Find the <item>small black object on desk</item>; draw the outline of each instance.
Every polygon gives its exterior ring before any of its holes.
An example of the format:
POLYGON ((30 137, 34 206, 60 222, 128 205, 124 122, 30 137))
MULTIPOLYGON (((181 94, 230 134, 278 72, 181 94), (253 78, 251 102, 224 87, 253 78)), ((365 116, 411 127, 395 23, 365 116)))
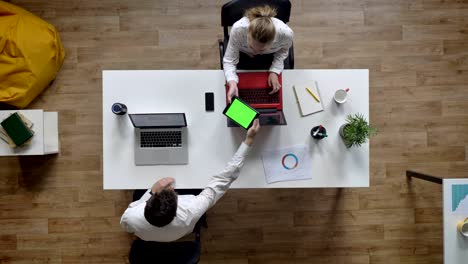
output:
POLYGON ((319 140, 324 138, 327 137, 326 130, 321 124, 320 126, 316 126, 311 129, 311 135, 314 139, 318 139, 319 140))
POLYGON ((212 92, 206 92, 205 95, 205 110, 208 111, 214 111, 214 93, 212 92))
POLYGON ((117 115, 123 115, 127 113, 127 109, 126 105, 125 105, 121 103, 114 103, 112 106, 112 112, 117 115))

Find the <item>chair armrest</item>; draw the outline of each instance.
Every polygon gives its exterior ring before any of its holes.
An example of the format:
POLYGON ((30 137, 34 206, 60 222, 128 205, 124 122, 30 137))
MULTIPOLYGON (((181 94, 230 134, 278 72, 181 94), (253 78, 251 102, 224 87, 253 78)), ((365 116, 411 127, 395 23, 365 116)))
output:
POLYGON ((290 69, 294 69, 294 51, 293 44, 292 44, 289 50, 289 54, 288 58, 289 56, 290 69))
POLYGON ((219 48, 219 52, 220 60, 219 58, 220 64, 220 69, 224 70, 223 69, 223 59, 225 51, 224 41, 221 39, 218 40, 219 48))

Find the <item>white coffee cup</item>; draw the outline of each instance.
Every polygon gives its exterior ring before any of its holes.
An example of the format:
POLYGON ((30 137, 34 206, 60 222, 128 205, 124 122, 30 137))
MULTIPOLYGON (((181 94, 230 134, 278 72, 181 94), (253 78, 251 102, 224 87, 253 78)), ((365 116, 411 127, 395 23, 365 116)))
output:
POLYGON ((461 233, 460 234, 466 237, 468 237, 468 218, 467 218, 462 221, 458 222, 457 226, 457 230, 461 233))
POLYGON ((334 99, 336 103, 341 104, 345 103, 347 100, 347 94, 349 90, 349 88, 345 89, 340 89, 336 91, 334 95, 334 99))

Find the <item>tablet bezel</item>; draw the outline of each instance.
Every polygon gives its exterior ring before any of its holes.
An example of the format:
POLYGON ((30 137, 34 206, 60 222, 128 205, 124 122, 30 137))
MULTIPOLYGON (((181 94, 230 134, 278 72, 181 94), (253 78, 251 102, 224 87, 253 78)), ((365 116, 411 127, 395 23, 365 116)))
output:
POLYGON ((223 115, 224 115, 231 120, 237 124, 241 127, 247 130, 251 127, 255 119, 257 119, 260 114, 259 111, 258 111, 247 103, 238 97, 237 96, 233 96, 231 100, 231 103, 227 105, 223 111, 223 115), (254 111, 256 114, 247 127, 248 128, 243 127, 242 125, 232 118, 226 115, 226 113, 229 109, 234 101, 235 100, 237 100, 254 111))

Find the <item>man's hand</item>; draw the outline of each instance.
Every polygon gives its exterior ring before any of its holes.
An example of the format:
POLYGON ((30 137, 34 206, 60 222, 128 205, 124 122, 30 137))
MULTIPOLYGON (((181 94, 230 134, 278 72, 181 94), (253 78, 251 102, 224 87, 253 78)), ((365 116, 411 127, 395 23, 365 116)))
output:
POLYGON ((166 177, 164 178, 163 178, 154 183, 151 189, 152 194, 153 193, 157 193, 169 186, 169 185, 174 184, 175 184, 175 179, 171 177, 166 177))
POLYGON ((273 88, 273 91, 268 94, 272 94, 278 92, 281 87, 281 84, 279 83, 278 76, 276 73, 272 72, 269 73, 268 81, 268 85, 273 88))
POLYGON ((244 143, 250 146, 252 145, 255 137, 260 128, 259 119, 255 119, 252 125, 247 132, 246 139, 245 137, 244 143))
POLYGON ((234 81, 230 81, 228 82, 229 88, 227 96, 228 102, 231 103, 231 100, 233 96, 238 96, 238 90, 237 83, 234 81))

